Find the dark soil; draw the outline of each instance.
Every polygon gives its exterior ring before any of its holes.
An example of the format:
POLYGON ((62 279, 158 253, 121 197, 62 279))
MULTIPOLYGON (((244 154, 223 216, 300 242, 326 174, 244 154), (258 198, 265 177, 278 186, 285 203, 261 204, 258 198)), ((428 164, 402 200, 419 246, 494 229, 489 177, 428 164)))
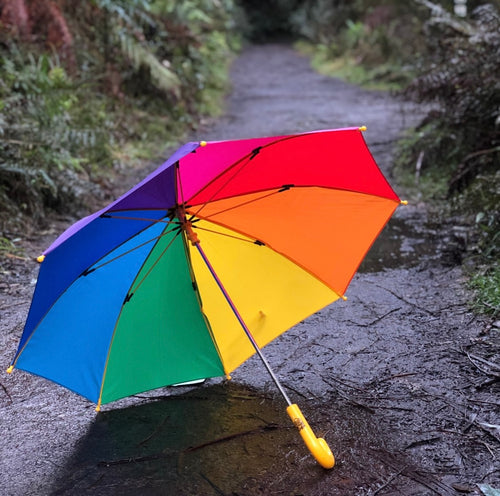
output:
MULTIPOLYGON (((453 226, 444 226, 428 216, 428 206, 408 198, 409 206, 400 207, 363 264, 347 292, 348 302, 337 302, 304 321, 266 347, 266 354, 293 401, 297 401, 316 433, 325 437, 337 458, 337 466, 328 472, 315 463, 288 419, 283 402, 259 361, 254 357, 233 373, 232 381, 211 380, 198 387, 168 388, 111 404, 96 415, 93 404, 58 386, 20 371, 0 375, 0 487, 2 495, 426 495, 481 494, 478 483, 500 488, 499 327, 472 314, 467 305, 472 296, 465 288, 459 253, 449 249, 453 226)), ((369 91, 312 72, 307 61, 285 45, 266 45, 248 48, 233 65, 233 87, 224 116, 200 131, 195 139, 225 139, 280 134, 315 129, 367 125, 366 138, 379 164, 389 176, 396 137, 419 118, 419 109, 385 93, 369 91)), ((32 259, 60 233, 72 219, 56 220, 45 232, 21 236, 27 257, 4 260, 0 269, 0 367, 5 370, 14 354, 26 318, 38 268, 32 259)), ((129 177, 120 179, 121 194, 140 174, 132 170, 129 177)))

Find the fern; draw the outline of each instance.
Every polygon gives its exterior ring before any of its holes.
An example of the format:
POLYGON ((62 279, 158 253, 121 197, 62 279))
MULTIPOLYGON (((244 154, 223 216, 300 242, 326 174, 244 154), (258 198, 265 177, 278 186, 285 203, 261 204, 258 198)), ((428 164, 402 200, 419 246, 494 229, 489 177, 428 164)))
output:
POLYGON ((152 52, 129 36, 124 31, 114 33, 119 41, 121 50, 131 62, 133 65, 134 69, 138 70, 142 67, 146 67, 149 71, 153 83, 159 89, 167 93, 173 93, 178 99, 180 96, 180 89, 181 83, 177 75, 167 68, 164 63, 159 61, 152 52))
POLYGON ((92 112, 92 106, 86 105, 79 111, 81 95, 55 57, 30 53, 24 56, 20 50, 13 48, 10 53, 11 57, 3 56, 0 65, 1 92, 0 119, 0 209, 10 211, 15 204, 25 213, 35 218, 42 214, 46 205, 62 205, 62 196, 73 197, 67 178, 67 171, 82 171, 87 164, 109 161, 109 138, 106 132, 106 124, 92 116, 93 126, 87 126, 86 112, 92 112))
MULTIPOLYGON (((51 19, 35 25, 37 40, 26 49, 20 49, 0 30, 0 210, 15 213, 16 209, 37 219, 48 208, 74 209, 84 180, 92 179, 99 169, 132 156, 128 142, 137 138, 143 143, 155 143, 157 150, 196 122, 200 113, 213 112, 226 80, 228 63, 234 41, 234 0, 91 0, 87 2, 70 2, 54 0, 0 0, 0 8, 9 3, 26 6, 31 19, 51 19), (72 48, 77 66, 75 71, 64 65, 64 46, 72 48), (56 50, 50 56, 43 52, 51 39, 56 50), (115 142, 120 142, 120 149, 111 150, 115 142)), ((88 191, 91 185, 87 184, 82 190, 88 191)))

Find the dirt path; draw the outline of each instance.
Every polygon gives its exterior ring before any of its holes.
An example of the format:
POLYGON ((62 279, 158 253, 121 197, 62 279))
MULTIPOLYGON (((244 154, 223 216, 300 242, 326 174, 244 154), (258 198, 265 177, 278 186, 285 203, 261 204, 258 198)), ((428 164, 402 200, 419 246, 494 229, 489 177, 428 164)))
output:
MULTIPOLYGON (((324 434, 339 461, 335 469, 325 472, 310 457, 284 411, 284 405, 259 362, 253 358, 233 374, 233 381, 212 380, 197 388, 170 388, 108 406, 97 416, 91 404, 64 389, 19 371, 0 377, 0 487, 4 495, 272 495, 381 495, 478 494, 477 482, 500 486, 500 446, 498 430, 487 426, 498 424, 498 371, 492 364, 498 356, 498 329, 469 313, 460 267, 450 265, 446 254, 447 228, 427 221, 425 206, 408 199, 411 205, 400 208, 347 291, 349 301, 335 304, 314 315, 265 348, 267 355, 293 400, 298 402, 318 434, 324 434)), ((306 60, 285 46, 271 45, 248 48, 233 66, 234 91, 228 99, 226 115, 199 133, 198 139, 230 139, 325 128, 367 125, 366 138, 385 173, 390 172, 394 139, 415 120, 418 110, 380 92, 368 92, 312 72, 306 60)), ((17 260, 0 277, 0 369, 5 370, 13 354, 26 317, 37 269, 33 262, 17 260)), ((33 256, 62 230, 65 220, 58 225, 25 242, 28 254, 33 256)))

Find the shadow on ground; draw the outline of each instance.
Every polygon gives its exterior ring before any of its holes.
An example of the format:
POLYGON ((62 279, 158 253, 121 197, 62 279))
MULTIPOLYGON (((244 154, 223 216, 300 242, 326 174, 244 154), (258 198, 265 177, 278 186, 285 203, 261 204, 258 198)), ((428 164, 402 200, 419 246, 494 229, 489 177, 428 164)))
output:
POLYGON ((177 395, 161 397, 152 402, 100 413, 61 472, 52 490, 53 495, 85 494, 100 495, 147 495, 166 494, 187 495, 236 494, 240 495, 283 494, 283 487, 287 488, 287 494, 343 494, 344 490, 374 483, 377 477, 364 470, 355 460, 366 457, 359 451, 371 445, 380 448, 385 442, 367 411, 344 404, 303 405, 303 409, 317 433, 325 436, 341 461, 334 471, 323 470, 309 455, 298 434, 286 415, 283 402, 247 386, 225 383, 195 388, 177 395))

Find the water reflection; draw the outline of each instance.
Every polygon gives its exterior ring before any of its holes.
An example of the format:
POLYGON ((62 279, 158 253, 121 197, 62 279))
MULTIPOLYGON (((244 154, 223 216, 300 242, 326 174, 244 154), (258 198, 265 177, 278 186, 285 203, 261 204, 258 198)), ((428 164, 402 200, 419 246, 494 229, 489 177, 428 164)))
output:
POLYGON ((421 222, 417 224, 410 219, 406 219, 393 217, 386 226, 369 251, 359 269, 359 272, 376 272, 381 271, 387 268, 408 268, 416 266, 424 260, 433 256, 436 252, 436 238, 433 233, 424 229, 421 222))

